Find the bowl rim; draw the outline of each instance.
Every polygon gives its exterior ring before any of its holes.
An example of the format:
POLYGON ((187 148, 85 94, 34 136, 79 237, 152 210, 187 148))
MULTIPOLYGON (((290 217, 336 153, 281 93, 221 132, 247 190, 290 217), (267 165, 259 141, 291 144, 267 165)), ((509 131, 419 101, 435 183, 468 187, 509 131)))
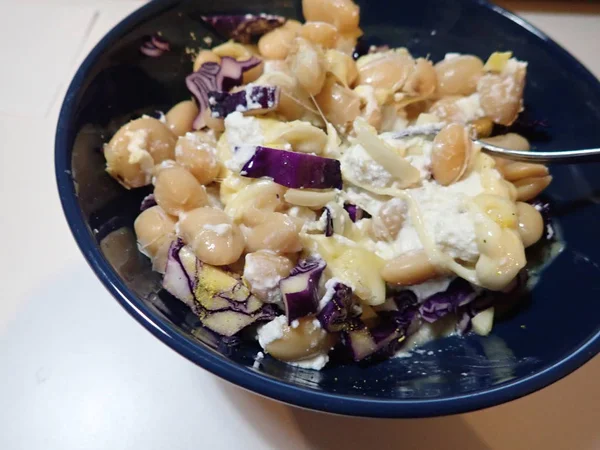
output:
MULTIPOLYGON (((288 404, 319 411, 352 416, 388 418, 411 418, 440 416, 467 412, 493 406, 516 399, 548 386, 576 370, 600 352, 600 330, 588 338, 577 350, 553 364, 536 373, 485 390, 439 399, 408 399, 386 400, 330 393, 295 385, 275 379, 265 374, 237 364, 208 349, 196 344, 183 333, 158 317, 129 289, 111 267, 92 238, 78 202, 71 174, 72 132, 77 97, 97 58, 124 33, 136 26, 144 19, 163 12, 177 4, 179 0, 153 0, 132 12, 111 29, 95 46, 80 65, 69 86, 59 113, 55 141, 55 175, 62 207, 72 234, 89 265, 103 284, 127 312, 159 340, 192 362, 225 380, 253 392, 288 404)), ((486 0, 467 0, 472 3, 501 15, 543 40, 551 51, 569 59, 577 76, 597 84, 600 90, 600 83, 592 73, 573 56, 544 33, 520 17, 486 0)))

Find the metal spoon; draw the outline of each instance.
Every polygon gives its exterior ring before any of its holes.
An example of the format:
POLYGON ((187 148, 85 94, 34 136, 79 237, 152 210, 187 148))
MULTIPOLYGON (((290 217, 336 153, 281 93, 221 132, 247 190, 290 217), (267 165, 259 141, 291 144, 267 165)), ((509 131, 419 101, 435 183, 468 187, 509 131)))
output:
MULTIPOLYGON (((600 162, 600 148, 562 151, 540 152, 534 152, 514 150, 501 147, 476 139, 472 141, 480 145, 485 152, 491 155, 513 160, 518 161, 537 163, 572 164, 587 162, 600 162)), ((393 134, 393 137, 397 139, 405 137, 422 136, 432 136, 437 134, 442 128, 437 124, 430 125, 410 127, 405 130, 393 134)))

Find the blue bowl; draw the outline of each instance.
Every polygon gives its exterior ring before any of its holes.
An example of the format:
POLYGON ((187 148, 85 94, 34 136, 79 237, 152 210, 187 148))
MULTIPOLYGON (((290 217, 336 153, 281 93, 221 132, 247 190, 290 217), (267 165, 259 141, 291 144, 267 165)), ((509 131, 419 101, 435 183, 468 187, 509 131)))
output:
MULTIPOLYGON (((151 2, 121 21, 93 50, 76 73, 62 106, 56 136, 56 174, 61 200, 74 237, 94 271, 123 307, 154 335, 183 356, 224 379, 262 395, 302 407, 348 415, 380 417, 422 417, 457 413, 491 406, 526 395, 560 379, 591 359, 600 350, 600 245, 595 224, 599 214, 600 179, 597 165, 552 167, 553 182, 547 195, 554 207, 555 226, 564 240, 564 249, 554 253, 531 294, 520 303, 519 311, 500 320, 489 337, 449 338, 430 343, 414 356, 366 366, 334 365, 321 372, 294 368, 267 357, 259 364, 253 364, 258 347, 252 342, 228 352, 207 336, 192 331, 196 322, 185 306, 160 292, 160 277, 151 271, 149 262, 137 252, 131 227, 146 189, 126 191, 105 173, 101 147, 123 123, 139 115, 165 109, 189 96, 183 81, 191 66, 185 47, 198 48, 203 36, 214 36, 201 20, 201 14, 268 12, 301 19, 300 1, 275 0, 206 2, 168 0, 151 2), (160 31, 172 44, 173 50, 158 58, 147 58, 138 51, 144 36, 160 31)), ((521 126, 539 150, 582 148, 600 144, 600 84, 579 62, 537 29, 517 17, 484 1, 422 0, 415 2, 389 2, 385 0, 360 1, 362 26, 370 44, 405 46, 415 55, 440 60, 446 52, 472 53, 484 58, 495 50, 512 50, 517 57, 530 63, 525 97, 526 113, 521 126)), ((545 247, 533 251, 544 253, 545 247)))

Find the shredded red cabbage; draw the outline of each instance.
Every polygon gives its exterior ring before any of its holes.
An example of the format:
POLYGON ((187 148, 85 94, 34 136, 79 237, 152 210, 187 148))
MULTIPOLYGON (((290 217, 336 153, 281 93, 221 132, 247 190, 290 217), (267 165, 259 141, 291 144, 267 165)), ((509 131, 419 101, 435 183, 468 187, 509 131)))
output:
POLYGON ((142 201, 140 205, 140 212, 146 211, 145 210, 157 205, 153 192, 142 199, 142 201))
POLYGON ((477 294, 469 282, 461 278, 457 278, 451 283, 446 291, 434 294, 425 300, 420 306, 419 311, 423 319, 428 322, 432 323, 448 314, 457 312, 460 307, 465 305, 474 300, 477 294))
POLYGON ((140 52, 147 56, 154 57, 159 57, 165 52, 170 50, 170 45, 168 41, 158 34, 154 34, 154 35, 146 37, 143 43, 140 47, 140 52))
POLYGON ((285 151, 261 146, 257 146, 253 155, 243 167, 240 173, 243 177, 258 178, 267 177, 279 184, 291 188, 302 188, 321 189, 342 188, 342 179, 339 160, 327 158, 309 154, 285 151))
POLYGON ((224 15, 202 16, 202 19, 213 27, 217 33, 224 37, 246 44, 274 29, 283 25, 286 21, 285 17, 274 15, 266 14, 254 15, 249 13, 244 15, 224 15))
POLYGON ((355 306, 352 289, 343 283, 336 283, 333 287, 333 294, 331 298, 317 315, 317 318, 321 324, 323 329, 329 332, 337 332, 347 328, 349 319, 356 317, 355 306))
POLYGON ((240 112, 265 113, 276 109, 279 103, 280 92, 278 87, 272 86, 246 86, 246 89, 233 93, 211 91, 208 95, 208 101, 213 117, 219 118, 223 118, 234 112, 240 112))
POLYGON ((254 56, 245 61, 237 61, 233 58, 225 56, 221 59, 221 63, 211 62, 207 62, 202 65, 199 70, 191 74, 186 77, 186 85, 195 98, 198 104, 199 113, 193 124, 194 129, 198 130, 206 126, 204 114, 209 108, 209 102, 208 95, 212 91, 224 92, 242 83, 242 76, 244 72, 260 64, 261 60, 254 56))
POLYGON ((370 218, 371 216, 369 213, 356 205, 349 203, 344 203, 344 208, 348 213, 352 222, 356 222, 364 218, 370 218))
POLYGON ((325 260, 313 258, 301 260, 288 277, 280 280, 280 288, 283 298, 288 324, 297 319, 316 312, 319 300, 318 295, 318 287, 320 278, 326 266, 325 260))

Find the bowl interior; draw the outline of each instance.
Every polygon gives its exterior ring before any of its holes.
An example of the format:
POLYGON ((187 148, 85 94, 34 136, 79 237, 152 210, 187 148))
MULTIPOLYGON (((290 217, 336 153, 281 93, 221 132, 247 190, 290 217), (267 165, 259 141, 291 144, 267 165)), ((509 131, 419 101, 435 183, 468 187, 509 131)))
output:
MULTIPOLYGON (((132 225, 147 189, 126 191, 104 172, 102 146, 123 123, 142 114, 153 114, 189 97, 183 79, 191 70, 190 48, 206 47, 203 37, 217 38, 201 21, 201 15, 215 13, 274 13, 301 19, 300 3, 279 0, 203 2, 199 1, 153 1, 118 25, 91 54, 73 80, 61 114, 57 136, 57 177, 65 212, 81 248, 100 278, 136 319, 173 348, 204 367, 236 383, 266 395, 303 406, 348 414, 380 416, 421 416, 457 412, 502 402, 529 393, 569 373, 598 352, 600 307, 599 286, 600 241, 596 238, 594 221, 599 209, 600 179, 595 176, 597 165, 552 167, 553 182, 547 195, 554 207, 554 223, 565 245, 555 252, 530 295, 522 301, 518 312, 497 323, 490 337, 448 338, 430 343, 414 356, 366 366, 332 366, 321 372, 298 369, 267 358, 255 365, 258 344, 245 344, 231 352, 201 333, 190 334, 198 322, 184 305, 160 291, 160 278, 152 271, 148 260, 137 252, 132 225), (159 58, 149 58, 138 52, 144 37, 159 31, 170 41, 173 49, 159 58)), ((494 50, 512 50, 518 58, 529 62, 524 115, 518 126, 538 150, 595 147, 600 141, 600 84, 568 54, 528 25, 481 2, 454 0, 422 0, 418 2, 388 2, 384 0, 361 1, 361 25, 369 43, 407 47, 414 55, 439 60, 448 52, 473 53, 484 59, 494 50)), ((538 256, 549 248, 534 249, 538 256)))

